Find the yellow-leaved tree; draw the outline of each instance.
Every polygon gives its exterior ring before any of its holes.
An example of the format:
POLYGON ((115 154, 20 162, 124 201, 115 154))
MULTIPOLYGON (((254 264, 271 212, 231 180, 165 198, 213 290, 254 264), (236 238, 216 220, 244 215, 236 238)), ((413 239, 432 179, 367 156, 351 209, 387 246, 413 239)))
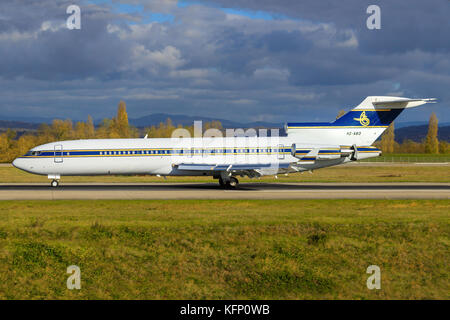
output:
POLYGON ((122 99, 119 103, 116 118, 114 118, 114 128, 119 138, 129 138, 130 136, 130 131, 127 112, 126 109, 126 104, 122 99))
POLYGON ((425 142, 425 152, 428 153, 435 154, 439 153, 439 143, 437 135, 438 133, 438 120, 436 114, 433 112, 430 117, 428 131, 425 142))
POLYGON ((395 141, 395 137, 394 130, 395 130, 394 126, 394 122, 392 122, 390 126, 386 129, 381 138, 381 141, 380 146, 383 153, 393 153, 394 151, 395 141))

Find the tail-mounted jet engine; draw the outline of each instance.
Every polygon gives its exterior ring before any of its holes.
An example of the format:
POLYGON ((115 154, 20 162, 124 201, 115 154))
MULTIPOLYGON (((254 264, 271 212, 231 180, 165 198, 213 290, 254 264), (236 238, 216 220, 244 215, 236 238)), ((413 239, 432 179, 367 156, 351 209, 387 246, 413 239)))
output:
POLYGON ((308 160, 308 161, 321 160, 331 160, 343 158, 348 157, 352 161, 378 156, 382 153, 378 148, 371 146, 363 146, 357 147, 356 145, 350 146, 341 146, 316 148, 310 149, 312 148, 297 149, 296 144, 293 144, 291 148, 291 155, 303 161, 308 160))

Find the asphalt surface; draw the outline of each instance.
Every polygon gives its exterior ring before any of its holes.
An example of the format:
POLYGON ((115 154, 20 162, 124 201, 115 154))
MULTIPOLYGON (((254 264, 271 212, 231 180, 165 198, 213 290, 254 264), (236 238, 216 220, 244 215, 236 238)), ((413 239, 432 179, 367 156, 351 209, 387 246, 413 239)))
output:
POLYGON ((125 184, 117 183, 61 183, 58 188, 53 188, 46 184, 35 183, 19 184, 0 184, 0 200, 47 200, 70 199, 450 199, 450 183, 243 183, 233 190, 223 189, 214 183, 129 183, 125 184))

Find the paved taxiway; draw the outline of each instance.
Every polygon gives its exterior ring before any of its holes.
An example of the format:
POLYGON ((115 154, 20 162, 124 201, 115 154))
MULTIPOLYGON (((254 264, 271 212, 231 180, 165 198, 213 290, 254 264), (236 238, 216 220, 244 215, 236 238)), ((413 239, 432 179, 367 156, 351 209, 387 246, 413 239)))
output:
POLYGON ((47 184, 0 184, 0 200, 47 200, 70 199, 450 199, 450 183, 277 183, 244 183, 234 190, 221 189, 216 183, 129 183, 125 184, 117 183, 61 183, 60 187, 52 188, 47 184))

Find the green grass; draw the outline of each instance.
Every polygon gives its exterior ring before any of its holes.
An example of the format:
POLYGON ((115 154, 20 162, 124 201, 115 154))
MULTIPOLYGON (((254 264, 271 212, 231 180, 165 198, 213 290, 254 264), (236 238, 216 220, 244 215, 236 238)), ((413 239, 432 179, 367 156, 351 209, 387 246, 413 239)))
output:
MULTIPOLYGON (((306 182, 386 182, 450 182, 450 171, 448 166, 417 166, 413 165, 405 166, 369 166, 365 163, 360 166, 357 164, 350 166, 339 166, 315 170, 312 174, 308 172, 291 174, 287 176, 280 174, 277 180, 273 176, 265 177, 259 179, 239 178, 241 183, 250 182, 283 183, 306 182)), ((210 177, 167 177, 167 180, 153 176, 95 176, 91 177, 62 177, 61 183, 78 182, 105 182, 137 183, 156 182, 164 183, 177 182, 212 182, 217 181, 210 177)), ((3 167, 0 167, 0 183, 30 183, 34 182, 49 183, 47 177, 27 173, 13 167, 3 167)))
POLYGON ((299 299, 449 299, 449 220, 450 202, 446 200, 310 200, 306 201, 248 200, 213 201, 176 200, 175 201, 0 201, 0 299, 73 299, 299 299), (381 266, 381 290, 368 290, 366 268, 373 264, 381 266), (73 263, 81 268, 81 290, 68 290, 66 268, 73 263))

